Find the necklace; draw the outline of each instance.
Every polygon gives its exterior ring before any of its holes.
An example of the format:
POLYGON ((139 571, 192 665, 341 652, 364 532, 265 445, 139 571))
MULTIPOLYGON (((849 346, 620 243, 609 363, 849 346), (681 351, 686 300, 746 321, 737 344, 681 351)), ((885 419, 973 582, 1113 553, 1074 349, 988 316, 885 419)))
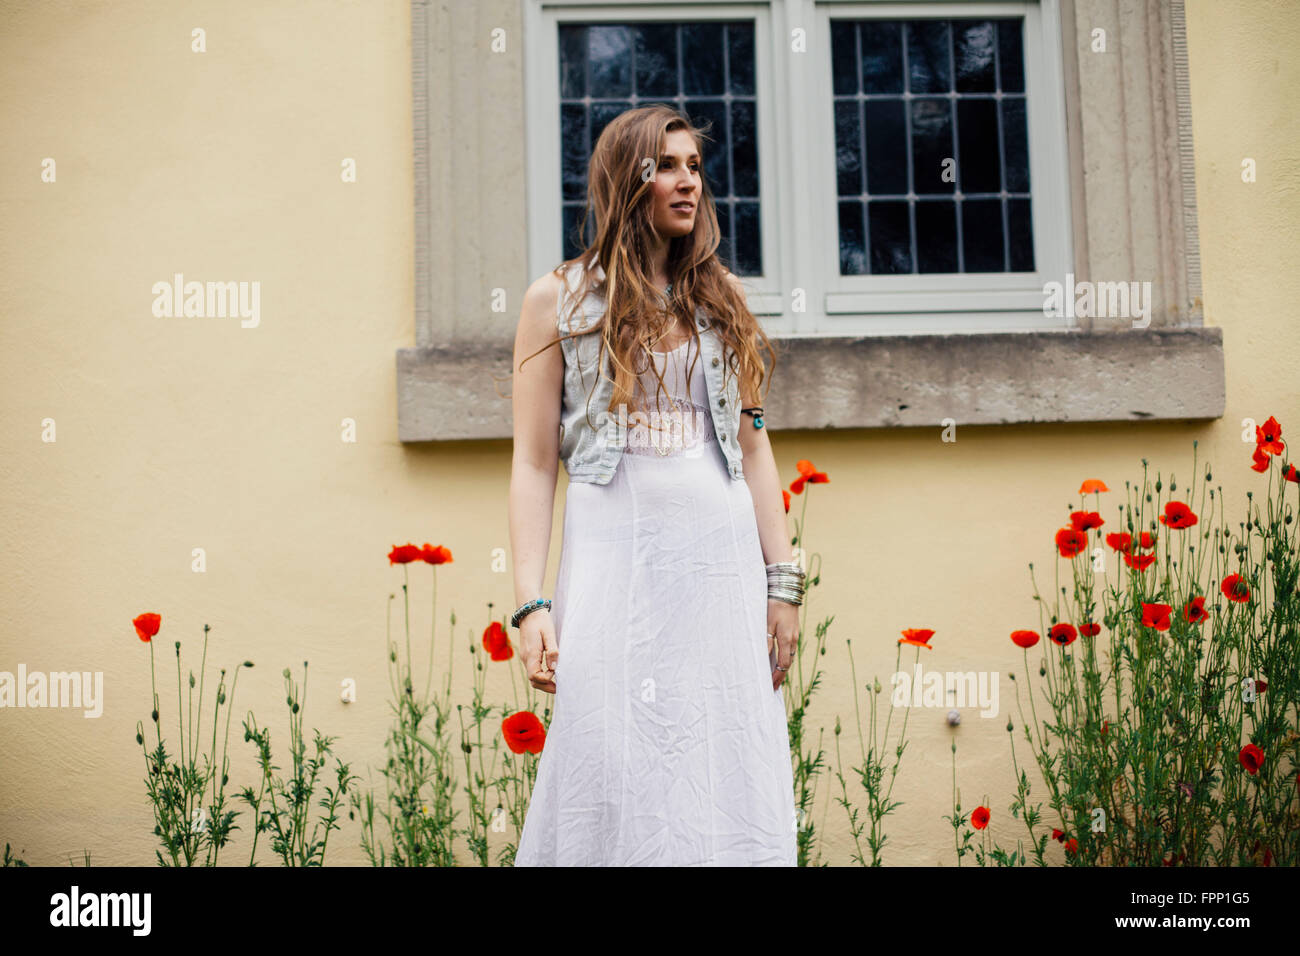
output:
MULTIPOLYGON (((675 328, 677 324, 677 320, 676 316, 672 316, 672 323, 669 327, 654 343, 656 345, 675 328)), ((672 283, 670 282, 662 291, 663 295, 667 297, 671 300, 672 283)), ((679 344, 678 348, 682 347, 679 344)))

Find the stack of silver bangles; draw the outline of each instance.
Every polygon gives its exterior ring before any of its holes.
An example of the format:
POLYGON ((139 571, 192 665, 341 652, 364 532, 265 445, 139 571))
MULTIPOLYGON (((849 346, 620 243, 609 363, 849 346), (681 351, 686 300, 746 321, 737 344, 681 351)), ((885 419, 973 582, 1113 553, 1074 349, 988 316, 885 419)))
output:
POLYGON ((801 605, 805 589, 806 573, 796 561, 772 563, 766 565, 769 598, 782 601, 797 606, 801 605))

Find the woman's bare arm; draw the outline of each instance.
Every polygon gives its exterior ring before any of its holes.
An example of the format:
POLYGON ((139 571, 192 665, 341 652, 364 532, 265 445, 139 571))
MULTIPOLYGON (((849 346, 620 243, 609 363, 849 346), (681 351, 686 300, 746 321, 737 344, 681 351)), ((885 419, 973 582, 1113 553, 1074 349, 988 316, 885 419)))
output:
POLYGON ((564 367, 562 354, 558 345, 531 358, 520 368, 520 361, 558 337, 555 319, 560 279, 549 272, 531 284, 523 300, 514 348, 513 371, 513 448, 509 503, 509 525, 517 605, 540 597, 549 553, 555 492, 558 473, 559 435, 564 367))
MULTIPOLYGON (((760 540, 765 563, 785 562, 794 559, 779 473, 771 447, 766 428, 754 429, 751 415, 741 414, 738 438, 742 453, 742 468, 753 499, 760 540)), ((759 405, 757 397, 742 390, 740 396, 742 409, 759 405)), ((738 278, 727 272, 727 277, 742 296, 746 293, 738 278)))
MULTIPOLYGON (((760 540, 765 564, 793 561, 793 552, 779 473, 765 428, 754 429, 752 416, 742 414, 740 426, 740 443, 743 455, 742 468, 753 499, 760 540)), ((751 397, 743 402, 742 407, 752 407, 758 403, 751 397)))
MULTIPOLYGON (((741 414, 738 438, 742 453, 742 468, 752 497, 764 563, 769 564, 793 561, 793 551, 779 473, 766 428, 754 429, 752 416, 741 414)), ((767 616, 769 662, 773 666, 772 681, 774 690, 781 686, 794 659, 799 633, 798 613, 796 606, 769 597, 767 616)), ((743 386, 740 395, 742 408, 758 406, 757 396, 746 391, 743 386)), ((743 289, 735 275, 727 275, 743 296, 743 289)))

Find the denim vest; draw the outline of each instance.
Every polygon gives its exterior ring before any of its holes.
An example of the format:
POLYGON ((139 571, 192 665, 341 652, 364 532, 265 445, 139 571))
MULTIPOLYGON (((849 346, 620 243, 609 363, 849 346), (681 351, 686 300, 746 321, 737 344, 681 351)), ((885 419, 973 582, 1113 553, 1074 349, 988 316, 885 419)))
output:
MULTIPOLYGON (((605 484, 611 481, 626 445, 630 411, 620 419, 618 411, 607 411, 613 388, 608 354, 604 355, 599 377, 595 372, 601 345, 600 332, 561 340, 564 366, 559 454, 571 481, 605 484)), ((723 352, 727 350, 701 307, 696 307, 695 324, 699 334, 700 354, 695 360, 702 362, 715 436, 732 480, 743 480, 742 453, 739 442, 740 405, 735 356, 728 354, 733 374, 724 377, 723 352)), ((605 312, 604 298, 594 291, 568 316, 571 299, 577 293, 582 277, 582 266, 572 262, 564 275, 565 283, 557 302, 557 328, 561 336, 581 332, 601 322, 605 312)), ((598 264, 595 273, 604 274, 598 264)))

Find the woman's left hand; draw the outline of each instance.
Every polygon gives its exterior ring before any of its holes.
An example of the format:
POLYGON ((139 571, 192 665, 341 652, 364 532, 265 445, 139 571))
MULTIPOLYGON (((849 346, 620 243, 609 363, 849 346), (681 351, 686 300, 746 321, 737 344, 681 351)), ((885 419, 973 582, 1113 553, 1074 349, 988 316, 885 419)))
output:
POLYGON ((767 626, 768 639, 767 644, 769 658, 771 662, 773 646, 776 647, 776 666, 772 672, 774 690, 781 686, 794 659, 799 634, 798 607, 783 601, 769 598, 768 603, 767 626))

